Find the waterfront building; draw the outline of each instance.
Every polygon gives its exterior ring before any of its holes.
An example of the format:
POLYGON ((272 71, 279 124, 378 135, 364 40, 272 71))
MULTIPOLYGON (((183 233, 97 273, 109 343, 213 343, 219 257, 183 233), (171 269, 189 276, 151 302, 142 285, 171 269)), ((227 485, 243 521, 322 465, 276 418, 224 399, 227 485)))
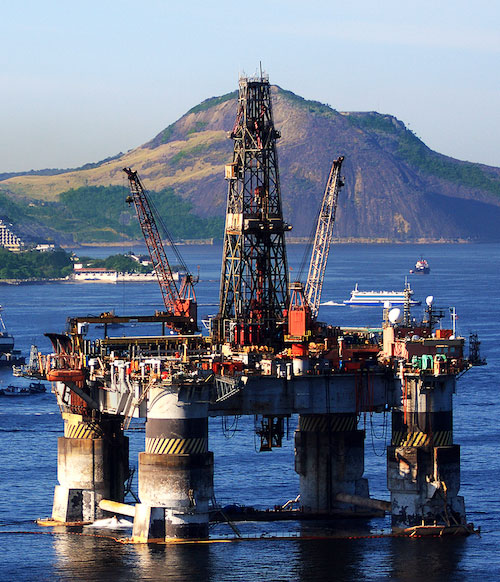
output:
POLYGON ((13 233, 10 227, 13 225, 7 225, 4 221, 0 220, 0 246, 9 250, 13 251, 17 251, 21 250, 24 246, 24 242, 20 237, 13 233))

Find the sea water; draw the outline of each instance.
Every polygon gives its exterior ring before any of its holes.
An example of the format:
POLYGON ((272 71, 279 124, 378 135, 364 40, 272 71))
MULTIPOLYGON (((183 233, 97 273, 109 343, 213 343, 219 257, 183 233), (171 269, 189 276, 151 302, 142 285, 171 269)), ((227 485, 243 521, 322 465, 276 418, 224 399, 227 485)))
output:
MULTIPOLYGON (((57 438, 63 434, 63 423, 53 394, 0 399, 0 581, 115 581, 128 580, 223 581, 398 580, 403 581, 500 580, 500 462, 498 452, 500 441, 499 367, 500 337, 500 245, 333 245, 323 290, 320 319, 337 326, 381 326, 382 308, 338 306, 347 298, 357 282, 360 290, 403 290, 406 275, 422 304, 428 295, 434 295, 436 307, 446 308, 442 327, 451 327, 449 306, 456 308, 458 335, 477 331, 488 366, 470 370, 457 383, 454 414, 454 441, 461 446, 461 492, 465 497, 468 521, 481 528, 481 536, 444 539, 397 539, 371 536, 391 531, 389 518, 321 523, 270 522, 238 524, 243 534, 255 538, 234 543, 163 546, 121 545, 112 539, 127 537, 127 531, 93 528, 69 532, 63 528, 42 528, 33 523, 37 518, 50 516, 57 463, 57 438), (429 260, 430 275, 408 275, 420 255, 429 260), (333 539, 268 539, 274 535, 288 536, 297 534, 330 535, 333 539)), ((27 357, 32 343, 45 352, 52 350, 44 332, 63 332, 68 316, 82 316, 114 310, 119 315, 149 314, 161 307, 161 296, 156 283, 57 283, 0 287, 5 323, 16 339, 16 345, 27 357)), ((298 494, 298 478, 294 471, 293 434, 297 420, 292 416, 282 448, 259 454, 253 417, 210 419, 209 448, 215 456, 215 495, 221 505, 237 503, 262 509, 286 502, 298 494)), ((385 447, 390 442, 390 419, 380 415, 362 415, 359 428, 366 428, 365 469, 372 497, 387 499, 385 447)), ((200 264, 200 281, 196 288, 201 319, 217 313, 221 254, 221 246, 182 246, 182 255, 194 273, 200 264)), ((130 432, 130 466, 137 467, 138 453, 145 449, 141 423, 134 421, 130 432)), ((303 245, 288 245, 291 279, 300 278, 300 266, 304 253, 303 245)), ((235 536, 226 524, 219 524, 210 529, 213 537, 235 536)), ((2 370, 0 380, 4 384, 29 382, 2 370)), ((121 249, 85 249, 81 255, 105 256, 121 249)), ((413 309, 416 317, 424 307, 413 309)))

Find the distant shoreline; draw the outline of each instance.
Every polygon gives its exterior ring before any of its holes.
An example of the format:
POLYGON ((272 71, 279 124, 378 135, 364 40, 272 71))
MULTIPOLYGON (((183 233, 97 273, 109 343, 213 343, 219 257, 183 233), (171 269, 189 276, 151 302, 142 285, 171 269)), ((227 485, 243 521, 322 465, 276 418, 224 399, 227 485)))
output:
MULTIPOLYGON (((348 237, 333 239, 331 244, 389 244, 400 245, 439 244, 484 244, 500 242, 500 241, 475 241, 468 239, 462 239, 458 238, 450 239, 421 239, 403 241, 384 238, 377 239, 348 237)), ((137 240, 135 241, 105 242, 96 242, 76 243, 73 245, 60 245, 64 249, 74 249, 79 248, 83 249, 87 247, 103 248, 110 247, 116 248, 125 247, 145 246, 144 240, 137 240)), ((201 239, 199 240, 187 240, 175 241, 175 245, 212 245, 224 242, 220 239, 201 239)), ((311 240, 307 237, 286 237, 286 244, 308 244, 311 240)))
POLYGON ((31 278, 29 279, 0 279, 0 285, 24 285, 47 284, 53 283, 76 284, 91 284, 96 283, 110 285, 114 285, 126 283, 158 283, 157 279, 135 280, 129 280, 131 281, 123 280, 112 281, 102 280, 79 280, 64 278, 60 278, 42 279, 31 278))
MULTIPOLYGON (((345 237, 347 238, 334 238, 331 244, 382 244, 405 245, 434 244, 480 244, 487 241, 473 241, 469 239, 421 239, 402 241, 382 238, 378 239, 345 237)), ((306 237, 296 237, 293 239, 287 239, 287 244, 307 244, 310 240, 306 237)), ((500 241, 488 241, 491 242, 500 242, 500 241)))
MULTIPOLYGON (((66 249, 70 249, 90 247, 102 248, 111 247, 128 247, 145 246, 145 242, 142 238, 141 240, 130 241, 130 240, 125 241, 105 242, 90 242, 61 245, 61 248, 66 249)), ((175 241, 175 245, 212 245, 216 243, 217 239, 209 238, 211 239, 201 239, 197 240, 193 239, 188 239, 179 241, 175 241)))
POLYGON ((41 279, 33 278, 27 279, 0 279, 0 285, 22 285, 58 283, 71 283, 75 281, 64 278, 57 278, 47 279, 39 278, 41 279))

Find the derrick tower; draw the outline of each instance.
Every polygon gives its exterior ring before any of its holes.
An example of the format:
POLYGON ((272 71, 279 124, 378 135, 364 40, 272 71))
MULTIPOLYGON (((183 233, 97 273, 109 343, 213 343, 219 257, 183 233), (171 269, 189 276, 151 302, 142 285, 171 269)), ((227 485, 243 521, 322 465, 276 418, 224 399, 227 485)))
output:
POLYGON ((280 134, 274 127, 269 78, 261 75, 257 78, 240 77, 238 108, 236 121, 230 136, 234 141, 233 162, 226 166, 225 176, 228 181, 228 193, 224 245, 221 278, 219 312, 213 323, 213 336, 216 341, 237 345, 278 345, 283 339, 284 310, 288 307, 288 272, 285 242, 285 232, 291 228, 283 220, 276 145, 280 134))

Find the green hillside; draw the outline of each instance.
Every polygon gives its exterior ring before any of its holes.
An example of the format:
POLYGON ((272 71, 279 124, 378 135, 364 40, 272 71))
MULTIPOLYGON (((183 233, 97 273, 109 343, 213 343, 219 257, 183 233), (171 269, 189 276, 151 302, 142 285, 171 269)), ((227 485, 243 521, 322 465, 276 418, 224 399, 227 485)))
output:
MULTIPOLYGON (((0 206, 5 217, 15 222, 27 219, 51 230, 72 237, 75 243, 88 242, 112 242, 141 239, 142 235, 133 204, 129 206, 125 201, 128 191, 119 186, 88 186, 62 192, 57 202, 36 201, 36 203, 9 199, 5 194, 0 194, 0 206)), ((223 219, 219 217, 200 218, 192 213, 192 204, 176 195, 171 188, 163 191, 149 193, 151 200, 164 223, 171 237, 175 239, 191 238, 196 239, 221 238, 223 233, 223 219)))

